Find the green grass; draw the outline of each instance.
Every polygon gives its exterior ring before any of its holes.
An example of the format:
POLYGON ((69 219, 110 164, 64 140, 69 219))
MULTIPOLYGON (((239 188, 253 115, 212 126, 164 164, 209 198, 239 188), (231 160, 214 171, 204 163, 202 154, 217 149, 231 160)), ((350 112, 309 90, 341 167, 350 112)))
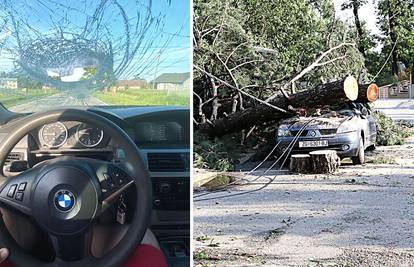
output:
POLYGON ((100 100, 108 104, 113 105, 159 105, 182 106, 190 106, 190 95, 189 90, 172 90, 168 91, 164 90, 146 89, 127 89, 125 90, 120 90, 116 92, 111 92, 99 91, 94 93, 93 95, 100 100))
POLYGON ((31 101, 37 98, 48 96, 57 93, 57 91, 55 90, 48 90, 46 93, 44 90, 40 89, 28 89, 26 93, 18 89, 13 89, 9 91, 16 90, 16 94, 14 95, 10 95, 3 92, 0 92, 0 103, 4 105, 7 108, 21 104, 25 103, 26 102, 31 101))

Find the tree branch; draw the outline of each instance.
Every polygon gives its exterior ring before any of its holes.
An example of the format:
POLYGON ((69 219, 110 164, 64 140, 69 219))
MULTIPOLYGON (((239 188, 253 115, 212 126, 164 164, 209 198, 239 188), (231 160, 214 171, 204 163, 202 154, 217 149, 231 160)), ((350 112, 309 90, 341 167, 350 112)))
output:
MULTIPOLYGON (((287 87, 303 77, 305 75, 311 71, 315 68, 327 64, 321 63, 320 63, 324 58, 333 52, 345 46, 354 46, 357 44, 348 42, 344 42, 332 48, 331 48, 324 52, 310 65, 304 69, 297 75, 287 83, 281 88, 282 94, 286 97, 288 97, 285 91, 287 87)), ((266 103, 272 100, 277 97, 277 94, 275 94, 266 99, 266 103)))
POLYGON ((243 91, 236 87, 217 77, 207 72, 198 66, 196 65, 194 65, 194 69, 195 68, 209 77, 221 82, 222 83, 227 86, 231 88, 236 90, 242 94, 247 96, 257 101, 278 111, 284 113, 288 113, 287 111, 279 107, 273 105, 250 94, 244 91, 243 91))

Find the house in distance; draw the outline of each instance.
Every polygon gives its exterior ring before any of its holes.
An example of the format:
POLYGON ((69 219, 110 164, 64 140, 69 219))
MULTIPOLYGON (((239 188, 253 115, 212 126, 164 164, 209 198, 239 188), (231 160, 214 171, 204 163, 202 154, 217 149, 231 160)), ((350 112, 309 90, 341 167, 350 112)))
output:
POLYGON ((0 88, 15 89, 19 88, 18 87, 18 83, 17 78, 0 78, 0 88))
POLYGON ((148 87, 147 81, 144 79, 134 79, 132 80, 118 80, 116 83, 116 87, 126 89, 144 89, 148 87))
POLYGON ((189 71, 184 73, 164 73, 162 74, 152 81, 152 84, 154 88, 159 90, 182 89, 187 89, 189 88, 190 80, 190 75, 189 71))

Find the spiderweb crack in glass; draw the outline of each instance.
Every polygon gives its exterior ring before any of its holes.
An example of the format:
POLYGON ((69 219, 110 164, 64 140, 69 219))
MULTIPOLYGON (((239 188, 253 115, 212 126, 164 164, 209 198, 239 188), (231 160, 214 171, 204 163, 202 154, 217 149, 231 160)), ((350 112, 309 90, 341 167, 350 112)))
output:
POLYGON ((29 74, 38 80, 56 87, 64 88, 82 88, 103 87, 110 84, 112 79, 110 77, 113 67, 113 55, 110 49, 110 44, 100 43, 83 39, 78 36, 67 36, 71 39, 65 39, 63 36, 59 38, 41 38, 24 47, 20 55, 19 65, 29 74), (95 74, 89 77, 84 75, 78 80, 68 82, 63 79, 69 76, 78 68, 83 69, 87 67, 95 68, 95 74), (57 76, 51 76, 50 73, 57 73, 57 76))
POLYGON ((170 42, 176 35, 164 34, 165 18, 164 7, 172 4, 167 0, 162 1, 163 8, 158 1, 155 9, 152 0, 143 1, 137 0, 81 0, 67 4, 63 2, 54 0, 3 0, 0 4, 0 53, 9 55, 17 67, 16 72, 23 71, 38 81, 61 90, 74 88, 81 89, 99 89, 114 84, 117 79, 134 76, 138 77, 154 70, 163 60, 163 56, 170 42), (157 48, 153 49, 155 40, 157 48))

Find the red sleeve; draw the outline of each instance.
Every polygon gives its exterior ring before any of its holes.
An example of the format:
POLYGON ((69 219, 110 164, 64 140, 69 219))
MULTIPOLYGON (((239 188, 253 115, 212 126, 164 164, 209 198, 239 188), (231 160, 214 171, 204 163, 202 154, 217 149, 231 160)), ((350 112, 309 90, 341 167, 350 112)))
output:
POLYGON ((6 260, 1 263, 0 262, 0 267, 13 267, 13 266, 6 258, 6 260))
MULTIPOLYGON (((150 245, 144 244, 138 246, 134 253, 130 257, 127 262, 122 267, 168 267, 167 262, 165 257, 161 250, 150 245)), ((14 267, 8 260, 3 261, 5 262, 0 263, 0 267, 14 267)))
POLYGON ((124 267, 167 267, 168 265, 165 257, 161 250, 153 246, 145 244, 141 244, 143 245, 138 246, 134 253, 132 254, 128 260, 123 266, 124 267))

